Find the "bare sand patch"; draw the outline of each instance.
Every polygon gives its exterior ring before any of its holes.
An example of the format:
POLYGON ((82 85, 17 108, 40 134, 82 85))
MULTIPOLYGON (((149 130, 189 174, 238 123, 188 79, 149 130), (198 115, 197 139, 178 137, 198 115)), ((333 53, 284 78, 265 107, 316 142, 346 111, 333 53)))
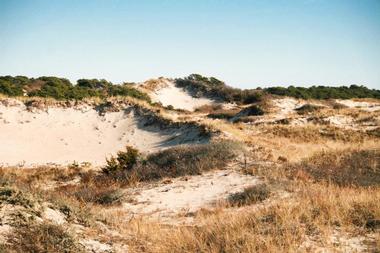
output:
POLYGON ((145 215, 163 220, 181 214, 193 213, 203 207, 209 206, 220 200, 227 198, 231 194, 241 191, 245 188, 259 183, 261 181, 256 177, 243 174, 233 170, 220 170, 218 171, 209 172, 198 176, 189 176, 170 180, 169 183, 165 183, 165 180, 157 185, 145 186, 141 188, 132 189, 127 195, 134 197, 132 203, 124 203, 124 208, 129 211, 137 215, 145 215))

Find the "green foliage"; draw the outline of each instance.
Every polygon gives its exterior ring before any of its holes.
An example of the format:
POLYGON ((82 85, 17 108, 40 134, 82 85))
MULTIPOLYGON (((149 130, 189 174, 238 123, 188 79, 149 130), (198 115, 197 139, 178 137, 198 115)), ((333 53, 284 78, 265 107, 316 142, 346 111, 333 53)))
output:
POLYGON ((2 93, 11 96, 22 96, 23 94, 23 86, 27 83, 29 82, 29 78, 22 76, 11 77, 13 76, 1 76, 0 79, 0 93, 2 93))
POLYGON ((147 94, 140 91, 134 88, 131 84, 125 83, 121 85, 108 85, 106 88, 106 89, 108 96, 128 96, 133 97, 150 102, 150 98, 147 94))
POLYGON ((249 89, 243 90, 227 86, 224 82, 212 77, 204 77, 198 74, 192 74, 187 77, 176 79, 176 85, 182 87, 199 96, 205 96, 220 99, 229 102, 233 102, 247 104, 258 102, 262 99, 262 95, 266 93, 275 95, 292 97, 306 99, 340 99, 363 98, 375 98, 380 99, 380 90, 370 89, 364 86, 352 85, 348 87, 346 86, 337 87, 319 86, 313 86, 309 88, 289 86, 288 88, 282 87, 271 87, 263 89, 260 88, 256 89, 249 89))
POLYGON ((120 85, 115 85, 103 79, 100 80, 96 79, 79 79, 76 85, 74 85, 68 80, 63 78, 42 76, 36 79, 19 76, 14 77, 8 76, 2 76, 0 79, 0 93, 10 96, 21 96, 25 94, 28 96, 49 97, 61 100, 70 99, 79 100, 90 97, 124 96, 132 97, 150 102, 150 97, 146 94, 138 90, 131 85, 127 83, 120 85))
POLYGON ((126 171, 131 170, 138 160, 139 156, 139 154, 138 150, 130 146, 126 146, 126 151, 120 151, 117 153, 117 157, 112 156, 110 159, 107 159, 107 165, 101 169, 105 174, 109 174, 114 173, 120 171, 126 171))
POLYGON ((308 99, 340 99, 363 98, 375 98, 380 99, 380 90, 370 89, 364 86, 352 85, 348 87, 346 86, 337 87, 319 86, 313 86, 309 88, 289 86, 288 88, 280 87, 272 87, 264 89, 265 92, 276 95, 284 96, 288 96, 297 98, 308 99))
POLYGON ((183 78, 176 79, 176 86, 184 88, 188 90, 192 93, 198 96, 204 96, 217 99, 220 99, 227 102, 233 102, 247 104, 257 102, 262 99, 262 92, 258 90, 243 90, 227 86, 225 83, 213 77, 204 77, 198 74, 192 74, 187 77, 183 78))

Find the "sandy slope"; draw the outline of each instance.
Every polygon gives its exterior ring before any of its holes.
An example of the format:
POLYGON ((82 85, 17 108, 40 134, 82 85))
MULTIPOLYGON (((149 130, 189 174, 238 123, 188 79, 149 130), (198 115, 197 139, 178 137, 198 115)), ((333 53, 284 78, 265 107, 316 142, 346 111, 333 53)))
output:
POLYGON ((261 181, 256 177, 242 174, 233 170, 222 170, 205 173, 202 175, 174 179, 169 183, 156 185, 152 187, 145 187, 138 189, 134 189, 126 195, 133 196, 135 202, 131 203, 125 203, 124 208, 138 215, 146 215, 164 220, 170 220, 170 218, 183 213, 191 213, 215 203, 216 201, 224 199, 234 193, 241 191, 245 188, 259 183, 261 181))
POLYGON ((45 111, 28 111, 24 105, 20 103, 10 106, 6 106, 0 103, 0 165, 15 165, 24 164, 28 166, 52 163, 59 164, 68 164, 74 161, 81 162, 89 162, 95 165, 104 164, 106 156, 113 154, 122 149, 127 145, 133 145, 143 152, 151 152, 163 148, 179 144, 201 141, 198 131, 194 128, 176 128, 170 127, 163 129, 153 124, 146 125, 144 119, 135 115, 134 110, 128 110, 116 112, 109 112, 102 116, 94 109, 90 107, 74 108, 49 108, 45 111))
POLYGON ((151 98, 155 102, 160 102, 164 106, 172 105, 175 109, 182 109, 190 111, 194 111, 194 109, 200 106, 214 103, 214 101, 207 98, 198 98, 192 97, 189 93, 184 90, 180 88, 175 86, 173 82, 165 79, 161 80, 165 84, 157 86, 159 87, 150 93, 151 98))

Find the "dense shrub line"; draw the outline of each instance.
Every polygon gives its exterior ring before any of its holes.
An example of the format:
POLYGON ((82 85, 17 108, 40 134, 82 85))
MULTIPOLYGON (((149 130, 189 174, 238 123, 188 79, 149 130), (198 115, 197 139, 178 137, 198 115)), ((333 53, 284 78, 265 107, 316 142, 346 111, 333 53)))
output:
POLYGON ((241 104, 247 104, 257 102, 261 100, 262 96, 262 91, 258 90, 249 89, 243 90, 235 88, 228 86, 223 82, 213 77, 204 77, 198 74, 192 74, 187 77, 183 78, 179 78, 175 80, 178 87, 181 87, 189 91, 193 94, 197 96, 204 96, 228 102, 235 102, 241 104))
MULTIPOLYGON (((235 102, 241 104, 248 104, 261 101, 264 94, 269 94, 306 99, 340 99, 363 98, 375 98, 380 99, 380 90, 370 89, 364 86, 360 86, 356 85, 335 87, 321 86, 313 86, 308 88, 291 86, 287 87, 271 87, 263 89, 241 89, 230 87, 223 82, 213 77, 205 77, 198 74, 192 74, 184 78, 179 78, 175 80, 177 86, 186 89, 196 96, 204 96, 227 102, 235 102)), ((30 96, 51 97, 57 99, 75 99, 79 100, 88 97, 127 96, 129 96, 148 101, 151 101, 148 95, 136 89, 129 83, 125 83, 121 85, 115 85, 103 79, 79 79, 75 85, 65 78, 51 77, 44 76, 37 78, 30 78, 23 76, 0 76, 0 93, 10 96, 21 96, 25 95, 30 96)))
POLYGON ((264 91, 270 94, 306 99, 340 99, 363 98, 375 98, 380 99, 380 90, 370 89, 364 86, 352 85, 348 87, 346 86, 335 87, 321 86, 313 86, 308 88, 302 87, 298 87, 290 86, 286 88, 284 87, 273 87, 265 88, 264 91))
POLYGON ((0 76, 0 93, 10 96, 21 96, 25 95, 28 96, 49 97, 61 100, 70 99, 80 100, 87 97, 97 97, 120 96, 129 96, 148 101, 150 102, 150 99, 148 95, 138 90, 128 83, 125 83, 121 85, 115 85, 103 79, 100 80, 96 79, 79 79, 75 85, 65 78, 51 77, 30 78, 22 76, 18 76, 14 77, 10 76, 0 76))
POLYGON ((364 86, 352 85, 348 87, 346 86, 335 87, 323 86, 313 86, 308 88, 291 86, 287 87, 271 87, 263 89, 260 88, 256 89, 247 89, 243 90, 227 86, 224 82, 212 77, 205 77, 198 74, 192 74, 187 77, 176 79, 176 84, 178 87, 182 87, 188 90, 198 96, 205 96, 220 99, 224 101, 241 103, 246 104, 261 101, 263 95, 268 94, 306 99, 340 99, 363 98, 376 98, 380 99, 380 90, 370 89, 364 86))

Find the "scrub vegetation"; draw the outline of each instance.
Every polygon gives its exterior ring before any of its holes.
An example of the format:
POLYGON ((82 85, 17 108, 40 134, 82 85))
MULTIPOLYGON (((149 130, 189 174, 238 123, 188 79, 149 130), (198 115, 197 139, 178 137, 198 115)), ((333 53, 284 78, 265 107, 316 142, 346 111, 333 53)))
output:
POLYGON ((23 76, 18 76, 14 77, 10 76, 0 76, 0 93, 10 96, 21 96, 53 98, 60 100, 79 100, 90 97, 97 97, 104 98, 112 96, 128 96, 143 100, 150 101, 150 99, 148 95, 138 90, 130 83, 125 83, 121 85, 115 85, 103 79, 100 80, 96 79, 79 79, 74 86, 68 79, 55 77, 48 77, 30 78, 23 76))

